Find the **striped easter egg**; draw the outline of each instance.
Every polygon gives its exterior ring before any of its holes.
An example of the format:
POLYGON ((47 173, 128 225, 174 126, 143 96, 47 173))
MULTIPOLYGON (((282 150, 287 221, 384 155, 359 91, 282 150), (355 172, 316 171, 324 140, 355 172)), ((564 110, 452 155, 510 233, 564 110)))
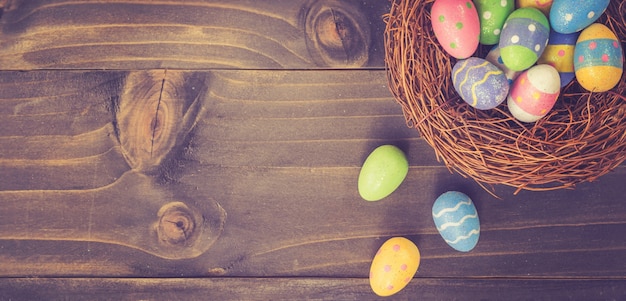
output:
POLYGON ((466 252, 470 251, 475 247, 478 242, 480 233, 480 226, 479 219, 476 208, 470 198, 463 193, 456 191, 448 191, 437 198, 432 207, 432 214, 435 225, 438 231, 447 244, 457 251, 466 252))
POLYGON ((598 92, 604 92, 610 90, 618 84, 621 78, 623 71, 623 60, 624 58, 621 44, 616 35, 605 25, 598 23, 594 23, 582 31, 577 41, 574 51, 574 68, 576 77, 580 85, 589 91, 598 92))
POLYGON ((539 59, 538 59, 537 64, 548 64, 554 67, 559 72, 561 84, 561 87, 564 87, 571 82, 574 77, 574 52, 575 46, 579 33, 577 32, 568 34, 564 34, 551 30, 550 32, 550 36, 548 45, 539 59))
POLYGON ((452 70, 452 80, 454 88, 464 101, 473 107, 482 110, 493 109, 505 100, 509 90, 509 83, 503 71, 488 61, 480 58, 471 57, 465 60, 461 60, 456 63, 452 70))
POLYGON ((511 88, 507 103, 508 108, 511 114, 517 119, 523 122, 534 122, 545 116, 553 107, 559 96, 561 87, 559 73, 554 67, 546 64, 543 64, 534 66, 528 70, 524 71, 514 82, 511 88))
POLYGON ((516 71, 522 71, 528 69, 536 62, 543 52, 548 43, 550 26, 548 20, 542 12, 535 8, 529 7, 525 8, 519 8, 509 15, 503 27, 499 43, 502 58, 505 65, 510 69, 516 71))

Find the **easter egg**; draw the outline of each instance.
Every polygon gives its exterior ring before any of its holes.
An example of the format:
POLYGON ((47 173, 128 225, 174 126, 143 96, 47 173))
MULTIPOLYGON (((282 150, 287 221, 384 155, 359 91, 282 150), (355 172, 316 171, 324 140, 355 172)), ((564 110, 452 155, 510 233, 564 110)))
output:
POLYGON ((472 55, 476 50, 478 46, 480 33, 480 25, 477 11, 472 1, 468 0, 436 0, 431 7, 431 19, 433 30, 438 41, 447 53, 456 58, 463 59, 472 55))
POLYGON ((522 71, 514 71, 509 69, 504 63, 501 56, 500 51, 499 45, 495 44, 492 48, 488 53, 485 59, 503 71, 510 85, 512 84, 514 80, 522 71))
POLYGON ((513 0, 501 0, 497 1, 489 0, 476 0, 474 1, 480 20, 480 43, 486 45, 493 45, 499 42, 501 30, 507 17, 514 9, 514 4, 513 0))
POLYGON ((411 280, 415 274, 419 266, 421 257, 418 247, 411 241, 403 237, 394 237, 387 240, 379 249, 373 259, 371 264, 369 278, 370 286, 375 293, 380 296, 390 296, 402 290, 411 280))
POLYGON ((564 0, 554 0, 550 12, 549 18, 552 28, 559 33, 574 33, 582 30, 597 20, 604 12, 607 8, 611 0, 578 1, 564 0))
POLYGON ((621 44, 614 33, 607 26, 598 23, 594 23, 582 31, 579 36, 574 50, 574 68, 576 77, 580 85, 588 91, 597 92, 602 92, 610 90, 618 84, 623 72, 623 53, 621 44))
POLYGON ((360 171, 358 179, 358 190, 362 198, 368 201, 377 201, 389 195, 398 188, 405 178, 408 172, 408 162, 404 152, 397 147, 392 145, 383 145, 376 148, 366 159, 360 171))
POLYGON ((474 57, 463 60, 459 60, 454 66, 452 70, 452 81, 455 89, 464 101, 473 107, 482 110, 491 109, 497 106, 505 100, 509 90, 509 83, 503 71, 491 63, 483 59, 474 57))
POLYGON ((550 25, 546 17, 540 11, 535 8, 520 8, 511 13, 507 19, 503 27, 499 44, 501 51, 501 56, 505 65, 510 69, 516 71, 522 71, 534 65, 543 52, 548 42, 550 25))
POLYGON ((532 7, 539 9, 544 15, 549 16, 549 14, 553 1, 551 0, 517 0, 517 7, 519 8, 532 7))
POLYGON ((467 252, 473 249, 476 245, 478 241, 480 233, 480 225, 477 211, 472 201, 466 194, 456 191, 449 191, 439 196, 434 203, 432 209, 432 214, 435 225, 438 231, 447 244, 457 251, 467 252))
POLYGON ((561 86, 564 87, 571 82, 574 77, 574 54, 575 46, 579 33, 562 34, 551 30, 550 33, 549 42, 540 58, 538 59, 537 64, 548 64, 554 67, 558 71, 560 76, 561 86))
POLYGON ((560 93, 560 79, 558 71, 552 66, 545 64, 537 65, 522 73, 514 82, 507 100, 507 104, 510 112, 515 118, 523 122, 535 122, 547 114, 553 107, 560 93))

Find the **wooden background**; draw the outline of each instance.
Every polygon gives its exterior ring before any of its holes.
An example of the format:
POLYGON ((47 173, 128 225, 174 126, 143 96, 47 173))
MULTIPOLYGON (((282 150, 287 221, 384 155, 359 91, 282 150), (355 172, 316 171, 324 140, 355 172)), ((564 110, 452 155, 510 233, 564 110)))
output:
POLYGON ((0 300, 105 299, 200 299, 207 300, 286 299, 375 300, 367 279, 371 258, 382 243, 393 235, 411 238, 421 250, 422 263, 413 281, 394 298, 429 300, 622 300, 626 298, 626 164, 595 181, 569 190, 513 193, 513 188, 495 187, 498 200, 471 180, 449 172, 415 130, 406 127, 402 114, 387 88, 382 35, 385 26, 381 17, 391 5, 384 0, 159 1, 3 0, 0 18, 0 300), (462 254, 448 247, 435 230, 430 212, 433 200, 447 190, 462 190, 474 200, 480 215, 482 234, 474 251, 462 254), (389 197, 376 203, 360 200, 356 183, 361 163, 380 144, 394 144, 406 151, 411 166, 406 181, 389 197))

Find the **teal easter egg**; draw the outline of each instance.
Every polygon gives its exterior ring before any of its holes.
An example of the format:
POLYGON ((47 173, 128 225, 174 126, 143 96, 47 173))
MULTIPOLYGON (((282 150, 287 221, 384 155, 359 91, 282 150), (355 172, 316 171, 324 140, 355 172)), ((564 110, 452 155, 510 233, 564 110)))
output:
POLYGON ((498 43, 503 25, 509 15, 514 9, 514 0, 501 0, 497 1, 489 0, 476 0, 474 1, 480 21, 480 43, 486 45, 493 45, 498 43))
POLYGON ((473 107, 482 110, 493 109, 506 99, 509 89, 509 83, 503 71, 491 63, 483 59, 474 57, 468 59, 457 61, 452 70, 452 80, 454 88, 464 101, 473 107))
POLYGON ((548 43, 550 27, 548 20, 542 12, 535 8, 530 7, 517 9, 509 15, 503 27, 499 44, 503 61, 508 68, 514 71, 522 71, 529 68, 534 65, 543 52, 548 43))
POLYGON ((405 178, 408 172, 408 161, 403 151, 397 147, 392 145, 382 145, 375 149, 366 159, 360 171, 358 179, 358 190, 361 197, 368 201, 377 201, 389 195, 398 188, 405 178))
POLYGON ((438 231, 447 244, 457 251, 466 252, 471 251, 478 243, 480 232, 480 224, 477 211, 471 199, 463 193, 456 191, 448 191, 437 198, 433 205, 432 212, 433 219, 438 231))

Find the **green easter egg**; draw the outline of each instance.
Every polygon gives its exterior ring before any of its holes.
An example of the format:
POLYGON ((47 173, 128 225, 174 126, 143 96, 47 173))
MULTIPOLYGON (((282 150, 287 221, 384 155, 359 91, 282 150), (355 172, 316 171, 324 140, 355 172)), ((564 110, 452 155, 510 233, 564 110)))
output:
POLYGON ((518 9, 509 15, 502 29, 499 45, 502 61, 507 68, 514 71, 523 71, 533 66, 541 55, 548 43, 550 28, 549 22, 545 15, 536 8, 527 7, 518 9))
POLYGON ((517 71, 522 71, 527 69, 534 65, 538 59, 537 54, 528 48, 523 46, 508 46, 501 49, 501 56, 504 63, 510 70, 517 71))
POLYGON ((404 152, 397 147, 392 145, 382 145, 375 149, 366 159, 361 169, 358 180, 358 190, 361 197, 368 201, 377 201, 389 195, 398 188, 405 178, 408 172, 408 162, 404 152))
POLYGON ((481 35, 480 36, 480 43, 484 45, 494 45, 499 42, 501 30, 506 20, 514 9, 514 0, 502 0, 498 1, 488 0, 475 0, 474 2, 478 12, 480 20, 481 35))

